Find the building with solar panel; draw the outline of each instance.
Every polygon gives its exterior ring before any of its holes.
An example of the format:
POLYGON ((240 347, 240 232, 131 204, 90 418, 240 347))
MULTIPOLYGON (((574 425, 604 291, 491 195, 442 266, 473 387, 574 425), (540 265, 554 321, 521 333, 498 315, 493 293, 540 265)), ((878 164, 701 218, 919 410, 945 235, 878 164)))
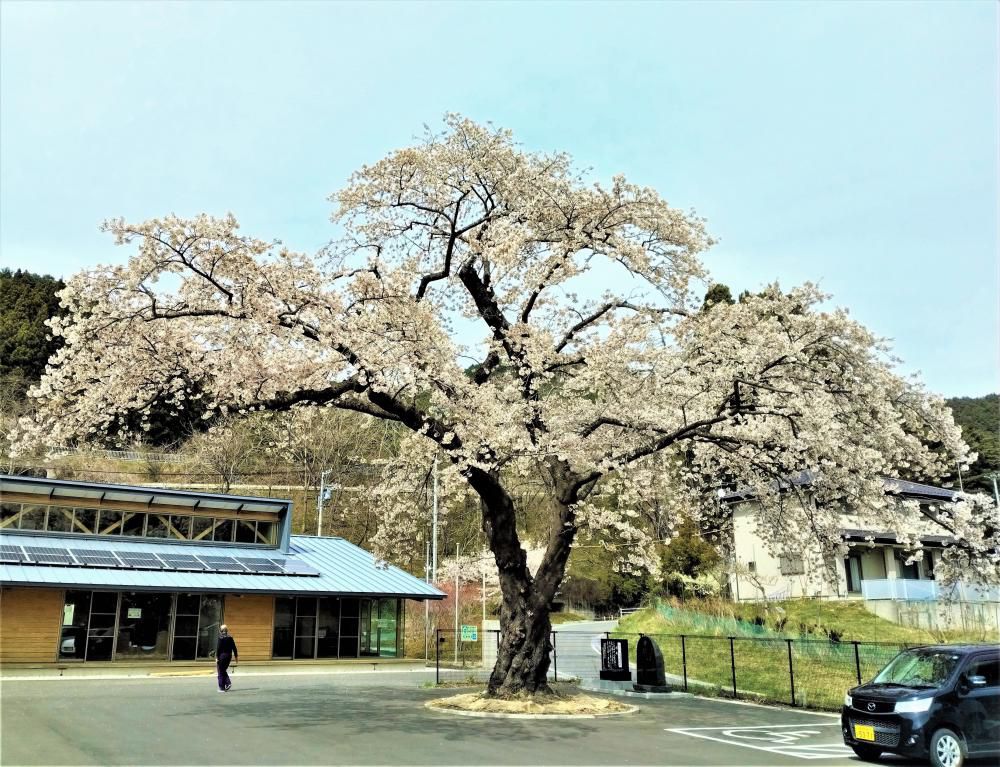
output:
POLYGON ((401 657, 403 648, 404 600, 442 599, 444 594, 417 578, 378 561, 372 554, 338 537, 291 536, 291 502, 286 500, 0 475, 0 662, 133 661, 193 661, 213 658, 220 623, 227 623, 244 660, 401 657))

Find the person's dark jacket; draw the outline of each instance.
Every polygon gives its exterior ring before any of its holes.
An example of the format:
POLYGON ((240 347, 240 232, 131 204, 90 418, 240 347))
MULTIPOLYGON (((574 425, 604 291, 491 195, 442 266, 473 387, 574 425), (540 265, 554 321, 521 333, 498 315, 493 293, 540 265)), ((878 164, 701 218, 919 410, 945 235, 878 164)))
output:
POLYGON ((216 655, 218 657, 226 653, 231 654, 238 661, 238 653, 235 641, 231 636, 225 635, 227 636, 220 636, 218 640, 216 655))

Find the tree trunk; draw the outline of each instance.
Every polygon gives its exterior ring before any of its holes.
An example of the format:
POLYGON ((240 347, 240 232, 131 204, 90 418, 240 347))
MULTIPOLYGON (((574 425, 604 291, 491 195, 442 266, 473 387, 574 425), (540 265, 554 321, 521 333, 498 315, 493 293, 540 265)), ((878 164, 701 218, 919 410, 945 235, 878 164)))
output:
POLYGON ((537 592, 530 580, 513 589, 506 588, 501 578, 502 602, 500 619, 501 631, 496 663, 490 677, 487 689, 488 696, 509 697, 521 694, 537 694, 552 693, 547 681, 547 674, 550 663, 551 640, 550 604, 539 604, 537 592))
POLYGON ((575 530, 571 505, 563 502, 558 526, 551 536, 542 562, 534 578, 528 569, 525 553, 519 541, 513 500, 496 477, 476 469, 470 469, 468 479, 483 501, 483 528, 497 564, 502 598, 500 617, 501 631, 497 660, 487 687, 487 694, 496 697, 552 693, 547 681, 551 647, 551 603, 563 576, 575 530))

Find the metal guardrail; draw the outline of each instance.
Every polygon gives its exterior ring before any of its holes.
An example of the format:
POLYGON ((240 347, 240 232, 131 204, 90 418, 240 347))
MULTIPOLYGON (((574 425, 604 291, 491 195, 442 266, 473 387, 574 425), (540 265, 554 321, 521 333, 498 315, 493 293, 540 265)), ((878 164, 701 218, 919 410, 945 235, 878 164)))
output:
POLYGON ((1000 602, 1000 587, 963 582, 959 582, 948 588, 942 588, 938 581, 897 578, 895 579, 862 579, 862 597, 867 600, 888 600, 925 601, 942 600, 964 602, 1000 602))

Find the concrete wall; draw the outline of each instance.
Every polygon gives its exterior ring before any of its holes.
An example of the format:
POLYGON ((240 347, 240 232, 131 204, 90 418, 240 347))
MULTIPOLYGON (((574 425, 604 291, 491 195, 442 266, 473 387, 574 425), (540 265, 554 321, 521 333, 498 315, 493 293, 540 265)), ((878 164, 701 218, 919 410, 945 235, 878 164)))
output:
POLYGON ((61 634, 62 612, 64 601, 64 591, 60 589, 6 588, 0 590, 0 662, 56 662, 58 645, 61 634))

